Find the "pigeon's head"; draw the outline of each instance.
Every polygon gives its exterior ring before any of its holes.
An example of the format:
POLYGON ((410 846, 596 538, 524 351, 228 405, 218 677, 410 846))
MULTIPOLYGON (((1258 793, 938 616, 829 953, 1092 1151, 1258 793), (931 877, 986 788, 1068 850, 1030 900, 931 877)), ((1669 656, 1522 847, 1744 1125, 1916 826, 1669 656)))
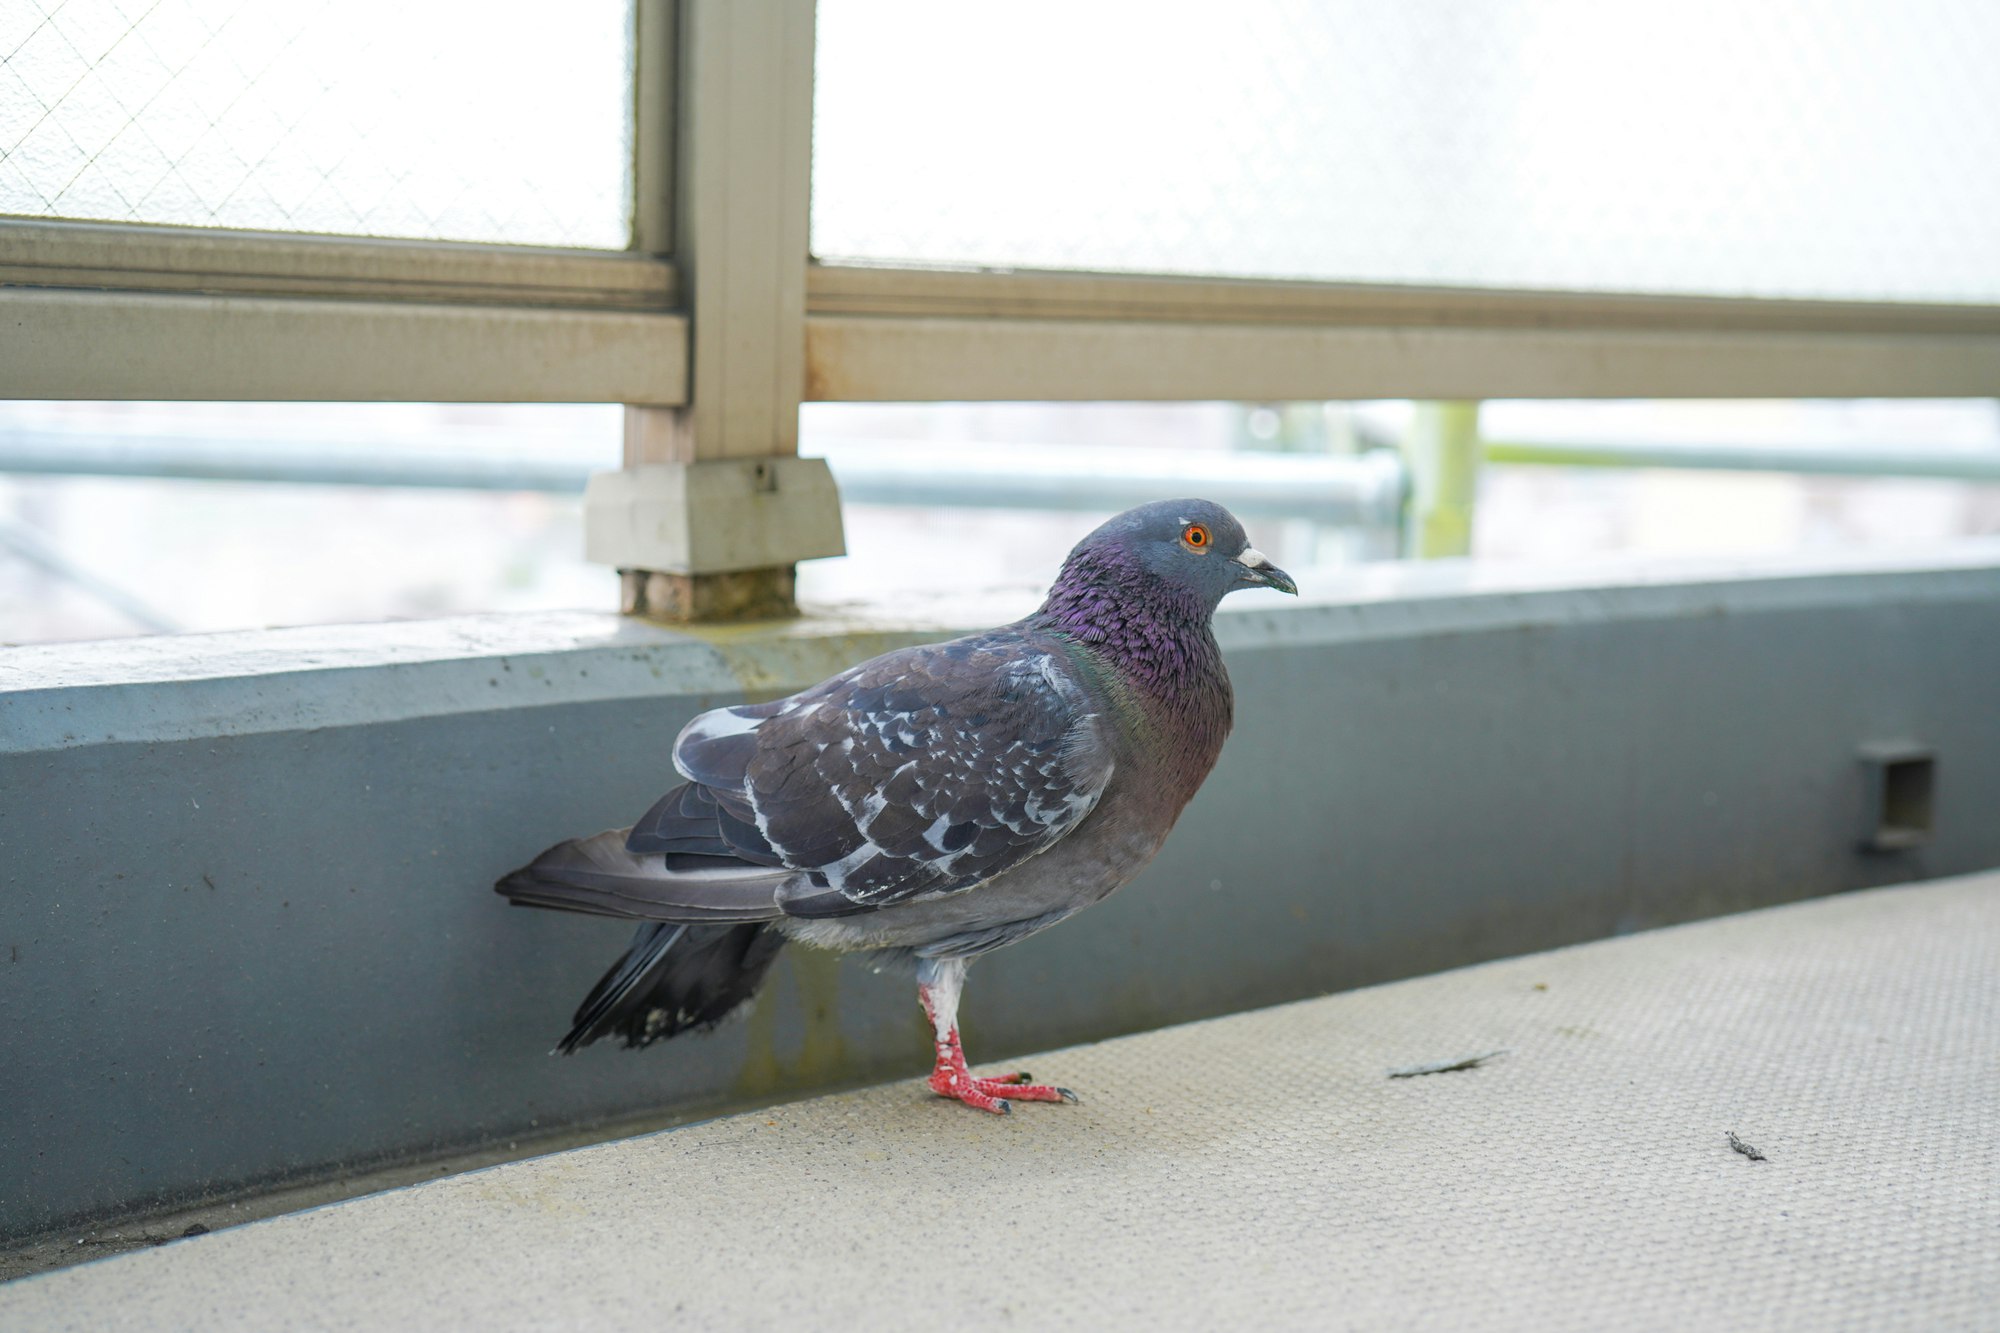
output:
POLYGON ((1157 502, 1126 511, 1103 524, 1081 542, 1072 554, 1071 564, 1094 564, 1092 557, 1111 557, 1119 564, 1134 563, 1168 586, 1192 592, 1198 604, 1211 611, 1227 593, 1243 588, 1266 587, 1296 595, 1298 589, 1292 578, 1249 544, 1240 522, 1222 506, 1199 498, 1157 502))

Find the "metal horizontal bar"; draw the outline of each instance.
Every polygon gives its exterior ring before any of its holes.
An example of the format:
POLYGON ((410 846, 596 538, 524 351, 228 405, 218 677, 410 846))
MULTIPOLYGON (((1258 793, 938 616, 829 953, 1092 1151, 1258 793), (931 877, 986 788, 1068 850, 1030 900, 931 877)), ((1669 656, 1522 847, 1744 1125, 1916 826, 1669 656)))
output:
POLYGON ((317 485, 582 493, 593 467, 586 463, 567 460, 425 449, 420 443, 315 439, 289 442, 158 433, 111 435, 72 430, 0 430, 0 473, 102 476, 317 485))
MULTIPOLYGON (((1397 523, 1405 499, 1402 461, 1393 451, 1379 450, 1356 457, 1245 452, 1213 453, 1040 445, 975 449, 931 444, 828 442, 822 450, 847 502, 938 507, 1106 510, 1197 492, 1242 513, 1305 517, 1329 524, 1386 527, 1397 523)), ((286 483, 581 493, 597 465, 587 461, 442 451, 417 441, 315 439, 286 445, 254 438, 15 429, 0 432, 0 472, 286 483)))
MULTIPOLYGON (((1076 446, 1012 445, 981 449, 932 443, 823 441, 819 445, 849 502, 910 506, 1100 510, 1197 491, 1240 512, 1310 517, 1331 524, 1390 526, 1397 521, 1406 497, 1406 472, 1399 454, 1382 448, 1354 457, 1252 452, 1202 453, 1076 446)), ((261 437, 11 428, 0 432, 0 472, 580 494, 598 463, 533 455, 531 438, 488 434, 486 453, 440 450, 419 438, 274 442, 261 437)), ((1701 444, 1592 444, 1486 441, 1485 461, 1501 464, 1762 471, 1825 475, 1927 477, 2000 483, 2000 456, 1926 447, 1853 449, 1701 444)))
POLYGON ((1825 475, 1925 477, 2000 482, 2000 449, 1984 454, 1924 447, 1907 448, 1880 446, 1865 449, 1677 443, 1611 444, 1493 441, 1483 443, 1484 459, 1489 463, 1629 468, 1668 468, 1774 472, 1825 475))
POLYGON ((46 399, 575 402, 678 404, 687 392, 687 323, 674 314, 487 306, 98 292, 0 287, 0 397, 46 399))
POLYGON ((1239 512, 1304 517, 1328 524, 1386 527, 1398 522, 1405 499, 1403 462, 1395 452, 1381 449, 1357 456, 1144 450, 1109 447, 1008 445, 975 451, 934 444, 829 444, 824 450, 846 500, 865 503, 942 507, 1118 510, 1149 501, 1198 494, 1239 512))
POLYGON ((1460 288, 1056 271, 974 271, 908 267, 814 264, 808 271, 809 314, 949 318, 999 318, 1310 325, 1345 327, 1561 328, 1948 334, 2000 334, 2000 306, 1760 299, 1585 292, 1460 288))
POLYGON ((893 317, 819 314, 807 318, 807 401, 1159 401, 1396 398, 1429 399, 1671 397, 1949 397, 1990 395, 2000 383, 2000 333, 1838 333, 1498 327, 1349 327, 1147 321, 893 317))
POLYGON ((680 297, 675 266, 651 255, 500 245, 71 222, 0 220, 0 284, 107 290, 281 296, 323 296, 359 299, 656 310, 673 309, 680 297))

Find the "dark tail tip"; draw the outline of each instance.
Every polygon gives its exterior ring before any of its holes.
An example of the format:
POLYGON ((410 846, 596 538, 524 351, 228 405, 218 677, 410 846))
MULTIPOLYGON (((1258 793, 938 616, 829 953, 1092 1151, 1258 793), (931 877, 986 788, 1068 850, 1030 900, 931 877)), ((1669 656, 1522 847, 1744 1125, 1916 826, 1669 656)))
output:
POLYGON ((783 945, 783 936, 763 924, 697 925, 650 921, 640 927, 624 956, 602 977, 576 1010, 571 1030, 555 1045, 554 1054, 566 1055, 606 1037, 616 1037, 630 1050, 686 1032, 711 1028, 752 999, 783 945))

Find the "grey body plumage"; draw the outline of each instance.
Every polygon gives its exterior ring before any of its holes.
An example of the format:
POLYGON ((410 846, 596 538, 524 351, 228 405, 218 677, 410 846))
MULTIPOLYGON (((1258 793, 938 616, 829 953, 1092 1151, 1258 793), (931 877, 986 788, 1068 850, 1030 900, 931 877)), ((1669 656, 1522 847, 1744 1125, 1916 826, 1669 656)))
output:
POLYGON ((1055 924, 1119 888, 1151 859, 1214 762, 1231 723, 1231 689, 1209 626, 1216 603, 1237 586, 1295 587, 1244 541, 1240 525, 1219 506, 1190 499, 1142 507, 1109 521, 1076 547, 1043 607, 1021 623, 882 655, 786 699, 714 710, 691 720, 674 745, 673 764, 685 779, 632 827, 558 845, 495 886, 514 902, 644 921, 629 951, 580 1008, 562 1051, 614 1034, 633 1046, 711 1024, 750 997, 782 940, 918 963, 928 1007, 934 985, 954 1003, 966 961, 1055 924))

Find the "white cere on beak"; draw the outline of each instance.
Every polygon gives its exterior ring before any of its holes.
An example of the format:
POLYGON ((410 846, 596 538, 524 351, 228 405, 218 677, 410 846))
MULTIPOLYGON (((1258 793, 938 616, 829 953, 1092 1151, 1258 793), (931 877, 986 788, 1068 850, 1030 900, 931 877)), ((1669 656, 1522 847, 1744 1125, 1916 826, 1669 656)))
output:
POLYGON ((1263 569, 1271 567, 1272 563, 1264 554, 1252 547, 1246 547, 1240 554, 1235 557, 1236 561, 1251 569, 1263 569))

